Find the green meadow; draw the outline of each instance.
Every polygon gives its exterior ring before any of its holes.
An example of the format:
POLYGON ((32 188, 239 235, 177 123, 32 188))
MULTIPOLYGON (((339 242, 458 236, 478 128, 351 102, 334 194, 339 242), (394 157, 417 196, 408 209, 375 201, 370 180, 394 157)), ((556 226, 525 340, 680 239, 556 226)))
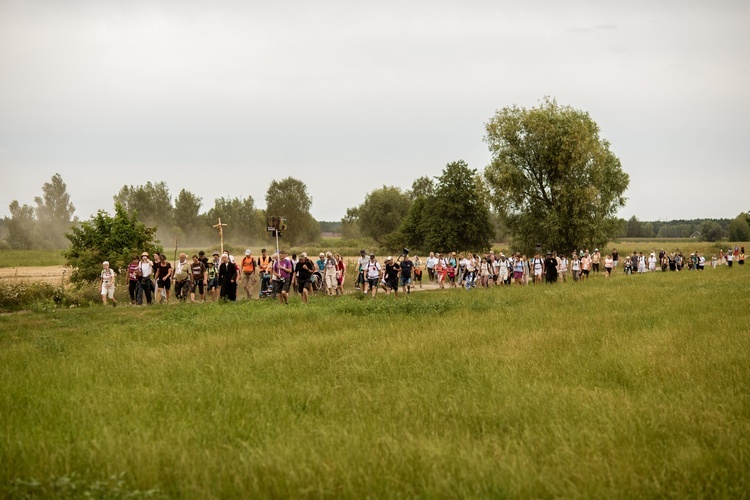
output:
POLYGON ((65 258, 62 250, 2 250, 0 253, 0 268, 16 267, 23 266, 27 267, 44 266, 61 266, 65 264, 65 258))
POLYGON ((315 297, 304 307, 296 296, 286 308, 273 301, 47 309, 0 315, 0 493, 6 497, 135 498, 142 497, 227 498, 302 497, 358 498, 369 497, 586 497, 590 498, 685 497, 747 498, 750 487, 750 276, 747 266, 703 271, 592 278, 584 283, 467 290, 427 291, 399 297, 315 297))

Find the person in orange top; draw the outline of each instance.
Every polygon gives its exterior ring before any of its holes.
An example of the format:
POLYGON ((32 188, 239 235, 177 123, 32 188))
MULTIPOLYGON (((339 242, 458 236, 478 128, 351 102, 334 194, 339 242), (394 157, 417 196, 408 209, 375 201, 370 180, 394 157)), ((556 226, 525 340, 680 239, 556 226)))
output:
POLYGON ((247 299, 251 299, 253 294, 253 289, 256 282, 256 263, 252 256, 252 252, 250 249, 246 249, 243 259, 240 266, 242 275, 241 280, 243 288, 246 293, 247 299))

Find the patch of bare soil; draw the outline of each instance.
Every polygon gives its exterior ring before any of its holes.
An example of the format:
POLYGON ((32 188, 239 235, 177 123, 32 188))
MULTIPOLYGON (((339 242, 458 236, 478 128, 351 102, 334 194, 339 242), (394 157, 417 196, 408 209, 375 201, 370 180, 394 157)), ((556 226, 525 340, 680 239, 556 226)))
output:
POLYGON ((21 281, 27 282, 32 281, 43 281, 59 285, 64 280, 66 283, 69 279, 70 269, 63 266, 42 266, 38 267, 20 267, 0 268, 0 280, 21 281))

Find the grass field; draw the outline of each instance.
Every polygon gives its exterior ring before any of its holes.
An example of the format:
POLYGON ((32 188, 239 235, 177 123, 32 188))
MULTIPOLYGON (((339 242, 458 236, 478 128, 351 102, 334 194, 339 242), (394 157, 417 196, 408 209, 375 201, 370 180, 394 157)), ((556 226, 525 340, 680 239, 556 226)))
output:
POLYGON ((108 497, 147 496, 203 498, 309 497, 678 497, 747 497, 750 489, 750 272, 737 266, 701 272, 663 273, 608 279, 596 275, 588 283, 416 293, 398 298, 314 298, 306 308, 296 298, 287 309, 272 301, 141 307, 97 307, 0 315, 0 488, 3 496, 81 497, 86 493, 108 497))
POLYGON ((0 253, 0 268, 27 266, 31 267, 46 266, 61 266, 65 264, 65 259, 61 250, 2 250, 0 253))

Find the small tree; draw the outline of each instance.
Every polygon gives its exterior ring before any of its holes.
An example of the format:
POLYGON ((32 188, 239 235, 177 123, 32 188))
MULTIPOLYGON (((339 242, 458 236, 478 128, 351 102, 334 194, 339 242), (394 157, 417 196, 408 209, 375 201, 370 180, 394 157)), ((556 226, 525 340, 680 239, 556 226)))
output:
POLYGON ((123 205, 129 214, 137 214, 137 218, 149 226, 155 226, 161 231, 170 231, 173 218, 173 210, 170 191, 166 183, 162 181, 155 183, 149 181, 143 186, 124 186, 114 197, 114 201, 123 205))
MULTIPOLYGON (((250 196, 243 198, 219 198, 214 200, 214 207, 210 209, 207 215, 206 228, 216 224, 219 218, 228 225, 225 231, 225 236, 228 242, 243 247, 250 245, 254 241, 265 238, 265 221, 258 215, 259 211, 255 206, 254 199, 250 196)), ((213 235, 216 231, 215 229, 211 229, 213 235)))
POLYGON ((625 231, 625 237, 632 238, 650 238, 654 236, 654 231, 652 223, 645 223, 640 221, 633 215, 626 224, 625 231))
POLYGON ((421 197, 425 198, 433 195, 435 190, 435 185, 432 179, 426 176, 423 176, 418 178, 413 181, 411 189, 406 193, 414 199, 421 197))
POLYGON ((81 223, 80 227, 72 227, 70 233, 65 234, 70 243, 68 250, 64 252, 66 263, 74 269, 70 280, 76 283, 86 282, 95 280, 101 271, 103 261, 109 261, 112 269, 121 274, 126 269, 132 258, 144 251, 151 253, 164 251, 154 238, 156 229, 145 225, 137 220, 135 215, 129 215, 121 203, 116 203, 114 218, 102 209, 88 221, 81 223))
POLYGON ((362 236, 358 223, 359 219, 358 211, 359 207, 351 207, 346 210, 346 215, 341 220, 341 229, 342 235, 346 238, 358 238, 362 236))
POLYGON ((359 227, 362 234, 381 243, 383 237, 398 230, 411 205, 410 197, 399 188, 384 186, 373 191, 367 195, 365 201, 357 209, 359 227))
POLYGON ((486 192, 477 171, 469 168, 464 161, 460 160, 446 165, 431 194, 418 196, 412 205, 399 230, 400 235, 410 248, 444 252, 456 250, 467 250, 476 251, 488 249, 494 234, 494 229, 490 215, 486 192))
POLYGON ((8 232, 7 241, 11 248, 25 250, 35 248, 34 244, 38 237, 38 224, 34 217, 34 208, 26 204, 22 205, 16 200, 13 200, 9 206, 11 217, 6 217, 5 220, 8 232))
POLYGON ((207 233, 205 218, 200 216, 199 212, 202 202, 202 198, 184 189, 183 188, 175 199, 173 212, 174 222, 173 237, 181 236, 189 241, 193 241, 202 231, 207 233))
POLYGON ((455 250, 468 250, 477 251, 489 249, 494 231, 490 218, 489 205, 482 186, 477 183, 477 170, 469 168, 463 160, 447 164, 438 180, 434 195, 428 199, 424 213, 424 243, 427 248, 445 252, 455 250))

